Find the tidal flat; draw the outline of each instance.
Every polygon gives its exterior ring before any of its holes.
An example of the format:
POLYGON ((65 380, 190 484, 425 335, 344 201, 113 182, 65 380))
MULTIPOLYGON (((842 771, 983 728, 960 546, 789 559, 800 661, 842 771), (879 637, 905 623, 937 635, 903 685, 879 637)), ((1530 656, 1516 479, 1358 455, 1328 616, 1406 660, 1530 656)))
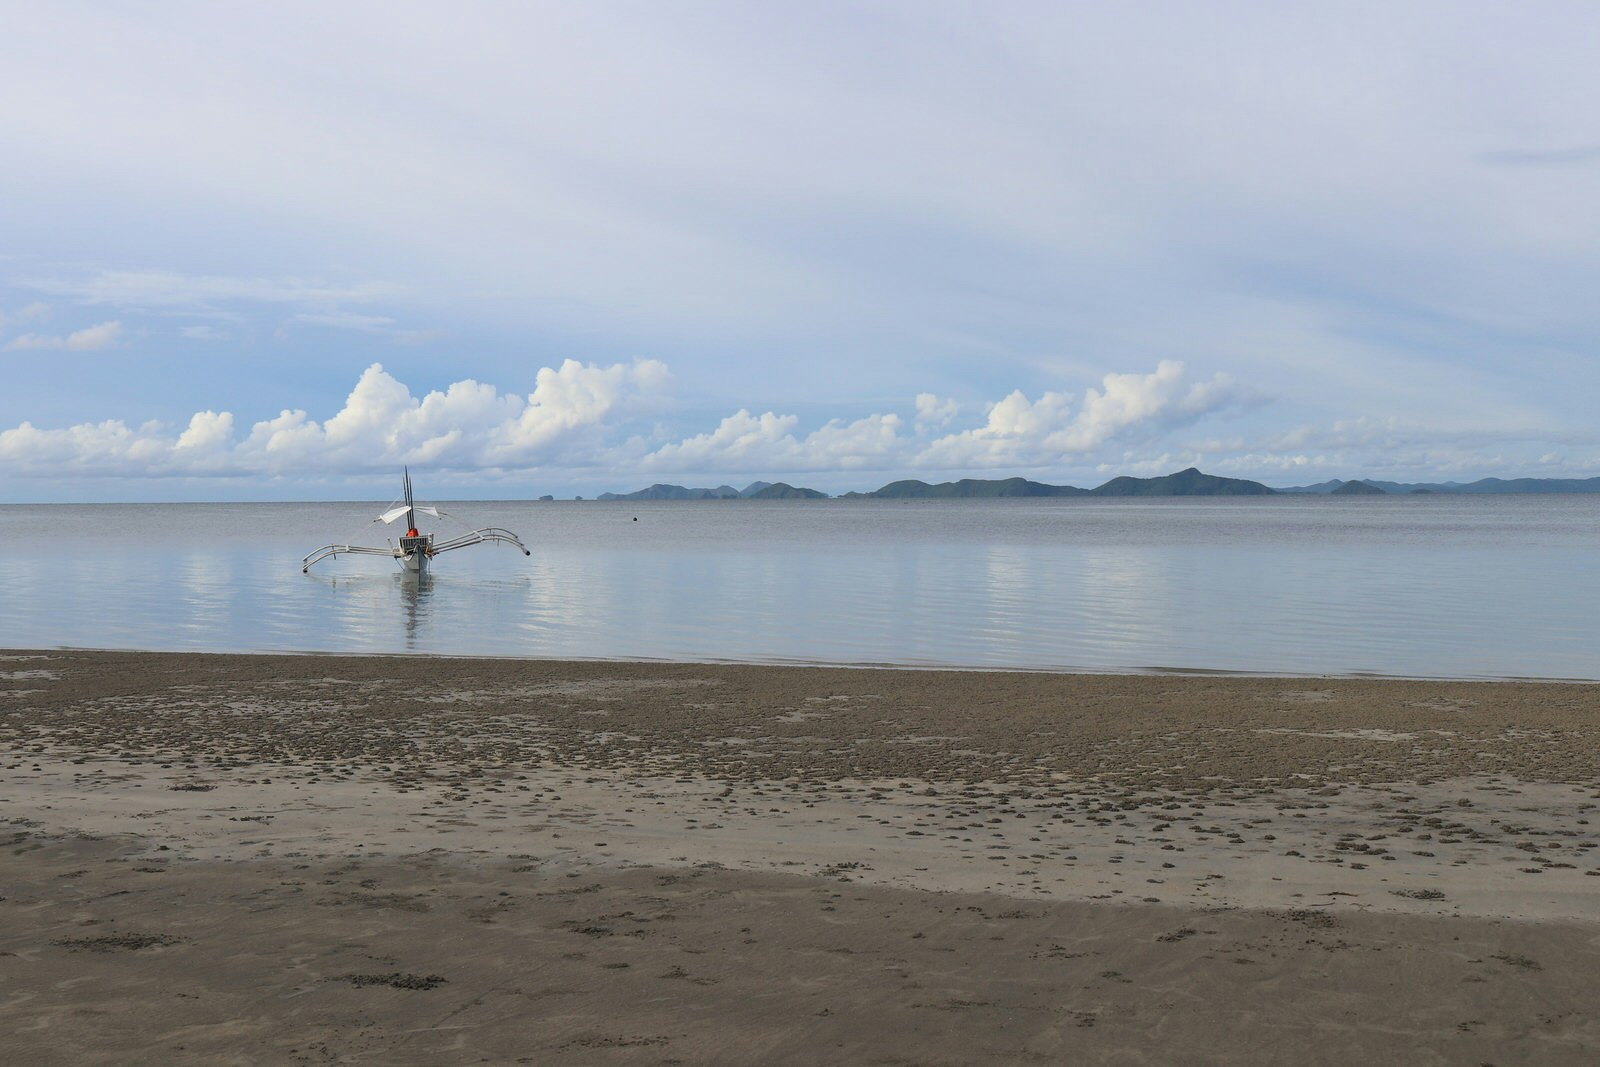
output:
POLYGON ((1600 685, 1172 675, 1100 675, 403 657, 271 656, 17 650, 0 657, 0 1020, 7 1059, 37 1062, 1017 1063, 1026 1062, 1593 1062, 1600 1054, 1592 991, 1600 977, 1600 685))

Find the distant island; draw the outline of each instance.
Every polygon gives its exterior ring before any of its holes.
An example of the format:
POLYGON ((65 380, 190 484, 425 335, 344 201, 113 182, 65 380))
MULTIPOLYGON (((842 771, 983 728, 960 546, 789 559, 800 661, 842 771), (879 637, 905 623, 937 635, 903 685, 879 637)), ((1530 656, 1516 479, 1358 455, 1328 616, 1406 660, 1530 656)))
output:
MULTIPOLYGON (((1468 483, 1449 482, 1439 483, 1403 483, 1365 479, 1360 483, 1388 494, 1516 494, 1539 493, 1600 493, 1600 477, 1583 479, 1533 478, 1503 479, 1491 477, 1468 483)), ((1342 490, 1350 482, 1335 480, 1305 486, 1281 488, 1277 492, 1297 494, 1330 494, 1336 492, 1360 492, 1364 490, 1342 490)))
POLYGON ((1091 495, 1114 497, 1188 496, 1257 496, 1274 494, 1274 490, 1259 482, 1204 474, 1193 467, 1167 476, 1146 479, 1126 476, 1115 478, 1091 491, 1091 495))
POLYGON ((687 488, 682 486, 658 483, 628 494, 604 493, 596 498, 602 501, 692 500, 748 499, 771 487, 772 483, 756 481, 741 491, 725 484, 714 488, 687 488))
POLYGON ((1155 478, 1117 477, 1093 489, 1064 485, 1051 485, 1018 478, 999 480, 964 479, 959 481, 934 484, 911 480, 893 482, 874 492, 844 494, 844 499, 962 498, 1009 497, 1084 497, 1268 495, 1275 491, 1259 482, 1206 475, 1193 467, 1173 474, 1155 478))
POLYGON ((764 487, 747 495, 746 499, 768 500, 779 499, 828 499, 828 495, 815 489, 792 486, 786 483, 778 482, 764 487))
MULTIPOLYGON (((1279 494, 1328 495, 1577 493, 1600 493, 1600 477, 1585 479, 1487 478, 1469 483, 1400 483, 1372 480, 1333 480, 1308 486, 1273 488, 1257 481, 1209 475, 1192 467, 1172 474, 1149 478, 1119 476, 1093 489, 1043 483, 1019 477, 1000 479, 966 479, 932 484, 914 479, 896 480, 874 491, 843 493, 838 499, 973 499, 1069 497, 1261 496, 1279 494)), ((829 499, 828 494, 809 488, 757 481, 741 490, 725 485, 714 488, 693 488, 659 483, 628 494, 604 493, 597 498, 603 501, 829 499)))
MULTIPOLYGON (((1157 478, 1117 477, 1092 490, 1068 485, 1051 485, 1016 477, 1004 479, 970 479, 934 484, 912 479, 895 481, 875 491, 844 493, 839 499, 971 499, 1027 497, 1082 497, 1269 495, 1276 491, 1259 482, 1208 475, 1192 468, 1157 478)), ((628 494, 604 493, 597 498, 604 501, 771 499, 828 499, 828 495, 817 490, 780 483, 755 482, 741 491, 725 485, 713 489, 657 484, 628 494)))
POLYGON ((875 491, 863 493, 855 492, 843 494, 843 499, 921 499, 1076 496, 1089 495, 1088 490, 1070 486, 1055 486, 1015 477, 1001 480, 963 479, 959 481, 931 484, 917 480, 903 480, 890 483, 875 491))

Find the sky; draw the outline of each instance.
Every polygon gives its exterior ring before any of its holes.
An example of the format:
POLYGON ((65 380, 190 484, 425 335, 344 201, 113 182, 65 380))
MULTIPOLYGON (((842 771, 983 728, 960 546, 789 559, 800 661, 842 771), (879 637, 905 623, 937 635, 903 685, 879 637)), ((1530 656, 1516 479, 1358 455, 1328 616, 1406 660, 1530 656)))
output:
POLYGON ((1194 467, 1282 486, 1353 477, 1401 480, 1600 476, 1600 63, 1600 6, 1587 3, 832 3, 89 3, 0 1, 0 501, 390 498, 405 463, 429 496, 527 497, 780 480, 837 493, 904 478, 1023 477, 1080 485, 1194 467))

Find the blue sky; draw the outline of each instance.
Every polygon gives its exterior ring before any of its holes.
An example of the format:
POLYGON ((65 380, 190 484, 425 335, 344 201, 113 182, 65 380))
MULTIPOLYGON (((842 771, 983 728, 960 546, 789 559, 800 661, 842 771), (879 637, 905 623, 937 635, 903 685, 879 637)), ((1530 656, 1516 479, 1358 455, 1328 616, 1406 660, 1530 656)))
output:
POLYGON ((1419 479, 1599 475, 1600 75, 1592 59, 1600 9, 1588 4, 835 4, 30 4, 0 2, 0 500, 388 498, 398 464, 411 463, 431 495, 527 496, 780 479, 837 492, 900 478, 1022 475, 1080 485, 1189 467, 1287 485, 1347 477, 1419 479))

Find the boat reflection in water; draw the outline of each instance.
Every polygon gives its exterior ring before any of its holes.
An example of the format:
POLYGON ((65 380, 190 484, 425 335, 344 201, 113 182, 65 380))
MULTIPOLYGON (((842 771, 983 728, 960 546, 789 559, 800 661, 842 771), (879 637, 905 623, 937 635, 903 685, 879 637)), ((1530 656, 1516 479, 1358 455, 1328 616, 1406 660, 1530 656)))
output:
POLYGON ((415 650, 420 622, 426 622, 429 612, 433 581, 432 575, 422 572, 406 572, 397 578, 400 589, 401 604, 403 610, 405 643, 408 651, 415 650))

